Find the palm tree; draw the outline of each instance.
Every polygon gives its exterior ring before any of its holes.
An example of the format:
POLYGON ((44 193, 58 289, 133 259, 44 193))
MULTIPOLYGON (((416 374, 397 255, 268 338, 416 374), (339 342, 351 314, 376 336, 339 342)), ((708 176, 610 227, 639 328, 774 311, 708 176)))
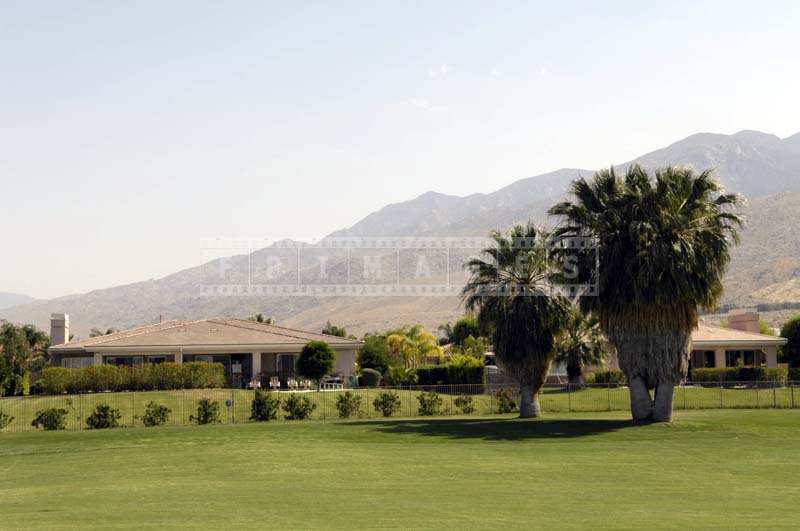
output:
POLYGON ((563 217, 564 225, 556 231, 556 237, 589 236, 598 239, 598 261, 596 272, 598 295, 581 299, 583 310, 596 313, 603 331, 618 353, 620 365, 629 382, 632 415, 635 421, 671 421, 674 386, 686 374, 690 336, 698 321, 698 307, 713 308, 722 293, 722 278, 730 259, 730 247, 737 241, 742 219, 732 210, 739 202, 739 196, 724 193, 709 171, 697 174, 690 169, 669 167, 656 171, 652 177, 639 165, 631 165, 624 178, 618 178, 613 169, 601 171, 590 181, 582 178, 573 182, 570 192, 575 198, 551 207, 550 214, 563 217), (654 390, 655 398, 651 398, 649 390, 654 390))
POLYGON ((435 335, 425 329, 422 325, 417 324, 409 328, 403 328, 389 333, 386 340, 390 355, 407 369, 413 369, 423 364, 428 357, 439 357, 443 356, 443 350, 439 345, 438 340, 435 335))
POLYGON ((570 384, 582 385, 584 381, 583 370, 585 366, 599 366, 603 364, 609 347, 599 327, 599 320, 595 315, 582 312, 579 307, 573 305, 570 309, 564 331, 557 342, 555 362, 566 366, 567 374, 570 384))
POLYGON ((516 226, 505 236, 498 232, 490 234, 497 246, 482 250, 489 259, 474 258, 466 264, 472 275, 463 291, 465 304, 468 310, 475 312, 480 322, 493 326, 492 340, 497 361, 519 385, 521 398, 520 417, 526 418, 540 416, 539 391, 544 383, 555 354, 555 338, 561 331, 566 313, 566 304, 563 298, 552 295, 550 278, 554 271, 554 265, 546 245, 547 235, 530 224, 526 227, 516 226))

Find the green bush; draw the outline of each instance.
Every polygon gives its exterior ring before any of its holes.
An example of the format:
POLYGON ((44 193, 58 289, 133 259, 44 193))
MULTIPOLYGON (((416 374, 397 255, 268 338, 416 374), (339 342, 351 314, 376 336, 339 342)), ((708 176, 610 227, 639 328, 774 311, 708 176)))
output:
POLYGON ((304 377, 318 382, 327 374, 331 371, 334 365, 336 354, 334 350, 325 342, 321 341, 309 341, 302 349, 297 359, 296 364, 298 374, 304 377))
POLYGON ((361 413, 361 409, 362 397, 350 391, 346 391, 346 392, 337 396, 336 406, 338 411, 339 418, 350 418, 354 416, 359 416, 361 413))
POLYGON ((216 423, 220 422, 219 413, 220 408, 218 402, 205 398, 198 401, 197 415, 190 415, 189 421, 201 425, 216 423))
POLYGON ((0 430, 1 430, 7 427, 13 421, 15 417, 13 417, 0 410, 0 430))
POLYGON ((382 335, 371 334, 364 337, 364 343, 357 353, 356 361, 358 365, 362 370, 368 368, 377 370, 380 374, 385 374, 391 365, 391 359, 386 341, 386 337, 382 335))
POLYGON ((398 394, 394 392, 388 391, 380 394, 374 399, 373 404, 375 411, 380 412, 385 417, 390 417, 395 413, 400 410, 401 404, 401 400, 398 394))
POLYGON ((147 364, 131 367, 119 367, 112 365, 104 365, 88 367, 81 369, 71 369, 56 367, 50 367, 43 370, 37 384, 40 391, 45 394, 79 393, 128 390, 165 390, 191 388, 209 388, 222 387, 225 381, 224 366, 218 363, 197 362, 177 363, 166 362, 159 364, 147 364))
POLYGON ((788 369, 788 379, 794 382, 800 382, 800 368, 792 368, 788 369))
POLYGON ((251 413, 250 420, 263 422, 277 419, 277 415, 280 404, 280 399, 265 391, 260 390, 256 390, 254 398, 251 407, 251 413))
POLYGON ((786 368, 740 367, 729 367, 725 368, 700 368, 692 370, 692 381, 700 383, 707 382, 720 382, 724 383, 737 382, 749 382, 762 381, 783 383, 787 380, 788 372, 786 368))
POLYGON ((440 395, 434 392, 422 392, 417 397, 419 404, 418 412, 420 416, 433 416, 441 414, 441 408, 443 404, 443 401, 440 395))
POLYGON ((378 370, 370 368, 363 368, 359 377, 358 381, 360 387, 377 387, 381 384, 382 376, 378 370))
POLYGON ((167 423, 172 410, 166 406, 151 401, 146 405, 144 414, 141 418, 144 426, 151 427, 163 425, 167 423))
POLYGON ((460 355, 455 355, 449 363, 442 365, 435 365, 419 367, 416 371, 418 385, 469 385, 482 384, 484 377, 484 361, 480 358, 472 356, 460 355))
POLYGON ((36 416, 30 425, 36 428, 41 428, 47 431, 60 430, 64 430, 66 427, 66 416, 69 412, 65 409, 61 408, 51 408, 43 410, 37 411, 36 416))
POLYGON ((473 403, 473 397, 469 395, 462 395, 455 398, 454 402, 455 404, 463 414, 469 414, 475 412, 475 407, 473 403))
POLYGON ((615 386, 626 385, 626 378, 624 374, 621 370, 602 370, 594 372, 591 379, 591 383, 598 384, 603 384, 615 386))
POLYGON ((303 396, 295 393, 289 395, 282 405, 282 408, 286 414, 284 418, 287 420, 303 420, 309 417, 316 407, 307 396, 303 396))
POLYGON ((498 406, 498 413, 503 414, 514 412, 517 408, 516 397, 514 392, 509 389, 501 389, 496 394, 498 406))
POLYGON ((800 315, 794 317, 789 320, 782 326, 780 336, 787 339, 787 344, 782 347, 782 354, 792 368, 800 368, 800 315))
POLYGON ((122 416, 119 410, 111 407, 107 404, 101 403, 96 405, 94 410, 86 420, 86 424, 89 429, 104 429, 115 428, 119 426, 119 421, 122 416))

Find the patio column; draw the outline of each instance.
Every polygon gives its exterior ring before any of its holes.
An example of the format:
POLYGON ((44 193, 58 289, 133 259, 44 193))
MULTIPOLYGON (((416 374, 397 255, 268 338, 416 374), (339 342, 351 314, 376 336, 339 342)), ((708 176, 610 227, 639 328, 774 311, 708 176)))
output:
POLYGON ((768 346, 765 350, 767 368, 777 368, 777 347, 773 346, 768 346))
POLYGON ((103 361, 102 354, 96 353, 94 353, 94 360, 93 365, 97 366, 103 364, 103 361))
POLYGON ((261 353, 252 353, 252 377, 258 377, 262 371, 261 364, 261 353))
POLYGON ((184 363, 183 362, 183 352, 181 348, 179 351, 175 353, 174 358, 175 363, 180 364, 184 363))
POLYGON ((715 368, 724 368, 726 365, 726 348, 716 348, 715 351, 715 368))

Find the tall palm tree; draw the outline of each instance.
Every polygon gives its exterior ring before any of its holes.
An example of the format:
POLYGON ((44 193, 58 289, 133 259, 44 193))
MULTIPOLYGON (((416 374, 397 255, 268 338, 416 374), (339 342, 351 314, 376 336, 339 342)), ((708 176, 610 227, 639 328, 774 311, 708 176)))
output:
POLYGON ((570 384, 583 384, 583 369, 587 366, 601 366, 609 349, 607 342, 600 329, 599 320, 595 315, 585 313, 576 306, 571 306, 564 331, 557 342, 555 362, 565 365, 570 384))
POLYGON ((552 294, 550 279, 555 267, 546 246, 548 235, 529 224, 528 227, 516 226, 505 236, 498 232, 491 233, 496 245, 482 251, 488 259, 474 258, 466 264, 472 276, 463 290, 465 304, 468 310, 476 312, 479 322, 493 325, 492 342, 497 361, 520 386, 520 418, 540 416, 539 391, 544 383, 555 354, 555 341, 562 328, 567 307, 563 298, 552 294))
POLYGON ((603 331, 618 353, 620 365, 629 382, 632 415, 635 421, 671 421, 674 386, 686 374, 690 336, 698 321, 698 307, 713 308, 722 293, 722 278, 730 259, 730 247, 738 241, 738 230, 743 221, 734 210, 739 201, 739 196, 724 193, 709 171, 698 173, 686 168, 666 167, 650 175, 638 165, 631 165, 624 178, 618 178, 613 169, 601 171, 590 180, 578 179, 570 186, 573 199, 553 206, 549 213, 562 217, 564 225, 556 231, 556 236, 591 236, 597 239, 599 258, 597 270, 598 296, 581 298, 583 309, 597 314, 603 331))

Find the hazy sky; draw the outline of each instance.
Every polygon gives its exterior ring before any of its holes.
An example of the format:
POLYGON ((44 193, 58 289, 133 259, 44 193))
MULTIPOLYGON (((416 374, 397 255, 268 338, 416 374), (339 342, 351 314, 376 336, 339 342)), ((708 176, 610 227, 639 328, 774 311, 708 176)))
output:
POLYGON ((199 2, 182 2, 1 2, 0 7, 0 224, 4 238, 0 258, 0 290, 51 297, 162 276, 201 262, 201 239, 216 236, 314 239, 351 224, 388 203, 409 199, 429 190, 461 195, 494 190, 517 179, 567 166, 593 168, 624 161, 699 131, 730 133, 753 128, 785 137, 800 130, 800 5, 796 2, 621 2, 601 7, 593 2, 199 2))

